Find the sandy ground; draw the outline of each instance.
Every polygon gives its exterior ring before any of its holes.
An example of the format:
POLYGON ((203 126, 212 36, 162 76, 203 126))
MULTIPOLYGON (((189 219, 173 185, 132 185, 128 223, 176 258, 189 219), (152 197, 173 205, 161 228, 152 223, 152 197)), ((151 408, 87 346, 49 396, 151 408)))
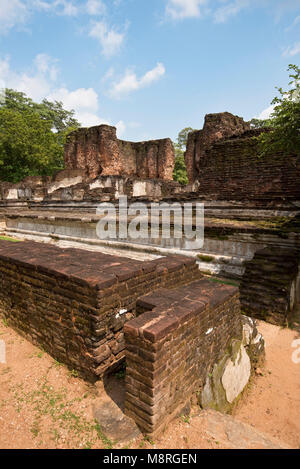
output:
POLYGON ((300 448, 300 333, 292 330, 280 328, 276 326, 260 321, 258 329, 264 336, 266 344, 266 360, 264 368, 262 370, 262 376, 257 376, 253 381, 247 394, 246 400, 242 401, 234 413, 235 417, 242 421, 252 425, 257 429, 261 430, 289 444, 294 448, 300 448), (298 339, 297 349, 291 345, 298 339), (294 363, 293 359, 293 353, 298 363, 294 363))
MULTIPOLYGON (((101 386, 92 386, 79 379, 76 374, 57 362, 45 352, 21 337, 14 331, 0 321, 0 340, 6 343, 6 363, 0 363, 0 448, 164 448, 225 448, 236 447, 234 438, 239 439, 239 435, 231 437, 231 441, 220 439, 217 433, 209 431, 209 424, 196 406, 191 417, 180 417, 170 425, 162 436, 155 441, 141 438, 126 445, 113 442, 102 433, 101 428, 94 420, 92 412, 93 403, 99 396, 101 386)), ((292 362, 292 353, 296 351, 292 347, 293 340, 300 338, 299 333, 260 322, 259 329, 264 334, 266 342, 266 363, 260 374, 254 377, 246 395, 234 412, 236 418, 281 441, 294 448, 300 448, 300 365, 292 362)), ((114 375, 112 388, 122 387, 122 377, 114 375)))

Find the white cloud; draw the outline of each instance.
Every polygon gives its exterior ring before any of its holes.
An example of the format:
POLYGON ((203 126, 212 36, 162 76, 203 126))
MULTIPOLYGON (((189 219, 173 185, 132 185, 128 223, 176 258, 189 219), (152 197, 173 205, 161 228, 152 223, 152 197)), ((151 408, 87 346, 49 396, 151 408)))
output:
POLYGON ((104 124, 110 125, 110 123, 107 119, 103 118, 98 115, 99 106, 98 99, 98 95, 93 88, 81 88, 71 91, 64 87, 54 89, 46 98, 51 101, 58 101, 62 102, 65 109, 68 110, 74 110, 76 119, 85 127, 89 127, 104 124))
POLYGON ((59 71, 57 65, 56 66, 57 61, 46 54, 41 53, 36 56, 34 62, 39 73, 39 74, 44 75, 48 74, 49 77, 51 81, 56 81, 58 76, 59 71))
POLYGON ((152 83, 156 81, 165 74, 165 66, 161 63, 157 63, 156 67, 149 71, 139 79, 133 71, 127 70, 123 78, 119 81, 114 83, 110 91, 110 95, 113 97, 118 98, 129 93, 150 85, 152 83))
POLYGON ((51 12, 51 11, 59 15, 73 16, 77 15, 79 11, 78 7, 74 4, 72 0, 51 0, 50 2, 45 0, 33 0, 32 5, 34 8, 46 11, 51 12))
POLYGON ((125 32, 122 33, 118 32, 112 28, 109 28, 107 24, 104 21, 94 22, 91 29, 89 33, 89 36, 94 38, 98 40, 101 46, 103 55, 109 57, 118 53, 124 40, 125 36, 125 32))
POLYGON ((55 90, 50 94, 47 98, 51 100, 55 100, 63 102, 66 109, 68 110, 75 109, 79 111, 98 111, 98 96, 93 88, 84 89, 86 88, 80 88, 74 91, 70 91, 66 88, 62 87, 55 90))
POLYGON ((115 71, 113 67, 110 67, 101 79, 101 82, 104 83, 113 78, 113 77, 115 73, 115 71))
POLYGON ((283 52, 282 56, 283 55, 285 57, 292 57, 299 54, 300 52, 300 42, 298 42, 291 46, 287 47, 283 52))
POLYGON ((50 91, 57 78, 58 70, 56 65, 57 61, 45 54, 38 54, 35 59, 33 67, 28 72, 16 73, 15 71, 11 70, 9 58, 0 59, 0 79, 5 85, 5 87, 12 88, 25 93, 33 99, 39 101, 50 91))
MULTIPOLYGON (((46 54, 38 54, 35 58, 31 69, 25 72, 18 73, 11 69, 9 57, 0 58, 0 86, 14 89, 25 93, 35 101, 39 102, 46 97, 49 101, 61 101, 65 109, 70 110, 74 109, 75 116, 82 125, 88 127, 103 124, 110 124, 109 120, 101 117, 98 113, 99 109, 98 94, 93 88, 81 88, 74 90, 69 90, 64 86, 57 86, 58 75, 57 60, 50 57, 46 54)), ((125 125, 123 121, 118 122, 117 126, 121 135, 125 130, 125 125)))
POLYGON ((93 15, 100 15, 105 14, 106 10, 106 7, 102 0, 88 0, 86 6, 86 7, 88 14, 93 15))
POLYGON ((300 19, 300 15, 296 17, 295 18, 290 26, 285 29, 285 31, 289 31, 294 28, 298 23, 299 25, 300 19))
POLYGON ((201 16, 202 10, 201 12, 201 7, 207 4, 207 0, 168 0, 166 7, 166 12, 167 16, 169 16, 173 19, 181 19, 186 18, 197 17, 201 16))
POLYGON ((270 106, 261 112, 257 118, 261 120, 265 120, 268 119, 274 110, 274 106, 270 105, 272 106, 270 106))
MULTIPOLYGON (((55 90, 46 98, 52 101, 61 101, 65 109, 70 110, 74 109, 76 119, 85 127, 96 126, 102 124, 112 125, 109 119, 104 118, 98 115, 99 106, 98 95, 92 87, 87 89, 83 88, 71 91, 66 88, 60 88, 55 90)), ((116 125, 119 137, 124 134, 126 127, 125 123, 121 120, 116 125)))
POLYGON ((126 129, 126 127, 125 123, 121 120, 116 124, 117 131, 117 135, 119 139, 124 133, 126 129))
POLYGON ((221 7, 217 8, 215 12, 214 13, 214 19, 216 23, 222 23, 226 22, 229 18, 236 15, 242 10, 246 8, 250 5, 250 1, 248 0, 235 0, 221 7))
POLYGON ((4 34, 8 32, 12 28, 16 25, 25 23, 29 15, 28 9, 24 2, 20 0, 0 0, 0 34, 4 34))

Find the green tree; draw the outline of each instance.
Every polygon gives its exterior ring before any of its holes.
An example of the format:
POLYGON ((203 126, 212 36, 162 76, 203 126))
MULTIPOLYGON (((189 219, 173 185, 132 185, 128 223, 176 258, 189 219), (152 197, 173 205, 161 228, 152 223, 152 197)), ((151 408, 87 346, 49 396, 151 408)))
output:
POLYGON ((175 147, 175 162, 173 175, 173 179, 178 182, 182 185, 184 185, 188 184, 188 180, 186 167, 184 157, 184 152, 181 150, 175 147))
POLYGON ((178 182, 183 185, 188 184, 188 179, 185 162, 184 157, 184 152, 186 148, 187 140, 189 133, 194 130, 190 126, 181 130, 178 135, 177 139, 177 143, 174 143, 175 151, 175 163, 173 175, 174 180, 178 182))
POLYGON ((181 130, 178 135, 177 142, 178 147, 182 150, 185 150, 186 148, 187 143, 188 135, 190 132, 194 131, 194 129, 190 127, 188 127, 181 130))
POLYGON ((45 100, 41 103, 36 103, 24 94, 10 89, 6 89, 0 106, 0 180, 12 182, 18 182, 27 176, 42 175, 50 175, 54 172, 64 167, 63 148, 68 133, 80 126, 74 117, 74 111, 65 111, 61 103, 57 102, 53 103, 45 100))
POLYGON ((23 93, 12 89, 6 89, 4 95, 3 103, 0 106, 17 111, 22 112, 30 110, 39 114, 42 119, 52 123, 52 129, 57 132, 63 132, 71 128, 73 129, 80 127, 79 122, 74 118, 75 110, 68 111, 63 108, 63 104, 61 102, 57 101, 52 102, 45 99, 40 103, 36 103, 30 98, 23 93))
POLYGON ((267 119, 263 120, 261 119, 254 118, 249 121, 251 128, 257 129, 261 128, 268 127, 271 125, 271 119, 267 119))
POLYGON ((273 99, 271 104, 275 107, 268 121, 264 123, 270 128, 270 132, 262 133, 257 139, 259 146, 259 155, 263 156, 266 154, 282 152, 286 154, 300 154, 300 70, 298 66, 290 64, 288 68, 290 80, 289 85, 290 89, 286 92, 281 88, 277 88, 279 95, 273 99))
POLYGON ((51 122, 41 119, 39 114, 30 111, 18 112, 11 109, 2 108, 0 111, 0 180, 13 182, 17 182, 23 179, 27 176, 52 174, 56 170, 63 168, 62 148, 60 143, 58 143, 57 136, 51 131, 51 122))

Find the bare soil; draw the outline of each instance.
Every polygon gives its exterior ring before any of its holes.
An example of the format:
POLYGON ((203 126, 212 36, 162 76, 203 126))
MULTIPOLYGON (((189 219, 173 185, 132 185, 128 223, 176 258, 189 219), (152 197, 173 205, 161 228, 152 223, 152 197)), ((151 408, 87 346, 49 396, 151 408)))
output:
MULTIPOLYGON (((181 416, 169 426, 161 437, 154 441, 141 437, 125 445, 112 441, 104 435, 99 424, 95 422, 92 410, 95 400, 101 398, 101 393, 106 392, 121 407, 124 394, 123 377, 121 373, 115 375, 103 385, 91 385, 78 378, 75 371, 71 371, 40 349, 21 337, 4 323, 0 321, 0 339, 6 343, 6 363, 0 363, 0 448, 157 448, 182 448, 186 449, 199 448, 234 448, 244 444, 239 435, 239 427, 243 431, 243 424, 230 432, 226 431, 226 438, 219 437, 218 433, 210 431, 214 417, 202 412, 195 406, 190 417, 181 416)), ((248 390, 233 413, 235 418, 269 435, 294 448, 300 448, 300 365, 292 362, 292 342, 300 336, 297 332, 260 322, 259 329, 266 338, 266 363, 259 374, 254 376, 248 390)), ((247 447, 253 447, 253 437, 247 447)))

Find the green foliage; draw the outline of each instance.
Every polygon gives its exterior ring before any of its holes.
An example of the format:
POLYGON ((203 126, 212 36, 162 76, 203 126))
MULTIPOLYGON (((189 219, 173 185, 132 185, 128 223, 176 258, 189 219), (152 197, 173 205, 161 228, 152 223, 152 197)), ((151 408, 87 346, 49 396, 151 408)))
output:
POLYGON ((51 102, 45 99, 40 103, 35 103, 31 98, 27 97, 24 93, 16 91, 12 89, 5 89, 3 104, 0 106, 5 108, 20 112, 25 112, 32 111, 36 113, 44 120, 51 123, 51 128, 56 132, 63 132, 80 126, 79 122, 74 117, 74 111, 67 111, 63 109, 63 104, 57 101, 51 102))
POLYGON ((178 182, 183 185, 188 184, 188 180, 185 162, 184 157, 184 152, 186 148, 187 140, 189 131, 190 132, 194 130, 190 127, 188 127, 181 130, 178 135, 177 141, 174 145, 175 149, 175 163, 173 176, 174 180, 178 182))
POLYGON ((45 175, 51 175, 56 171, 63 168, 63 147, 68 133, 78 127, 79 123, 73 118, 74 112, 65 111, 59 102, 52 103, 46 100, 39 104, 35 103, 24 94, 10 89, 6 89, 0 108, 0 180, 12 182, 18 182, 28 176, 45 175))
POLYGON ((178 149, 185 150, 189 133, 193 131, 194 129, 190 127, 188 127, 181 130, 178 135, 177 142, 178 149))
POLYGON ((175 147, 175 163, 173 175, 173 179, 183 185, 184 185, 188 184, 188 180, 185 162, 184 157, 184 152, 176 147, 176 144, 175 147))
POLYGON ((263 120, 261 119, 254 118, 249 121, 251 128, 257 129, 265 127, 269 127, 271 124, 271 119, 267 119, 263 120))
POLYGON ((290 64, 288 68, 289 74, 291 80, 289 84, 290 89, 284 92, 282 88, 277 88, 279 95, 273 99, 272 103, 274 110, 266 124, 271 128, 271 132, 263 133, 257 138, 259 145, 259 155, 263 156, 267 154, 274 154, 282 152, 287 155, 296 154, 300 154, 300 67, 290 64))
POLYGON ((6 241, 15 242, 21 242, 21 240, 13 238, 6 236, 0 235, 0 241, 2 240, 6 241))

